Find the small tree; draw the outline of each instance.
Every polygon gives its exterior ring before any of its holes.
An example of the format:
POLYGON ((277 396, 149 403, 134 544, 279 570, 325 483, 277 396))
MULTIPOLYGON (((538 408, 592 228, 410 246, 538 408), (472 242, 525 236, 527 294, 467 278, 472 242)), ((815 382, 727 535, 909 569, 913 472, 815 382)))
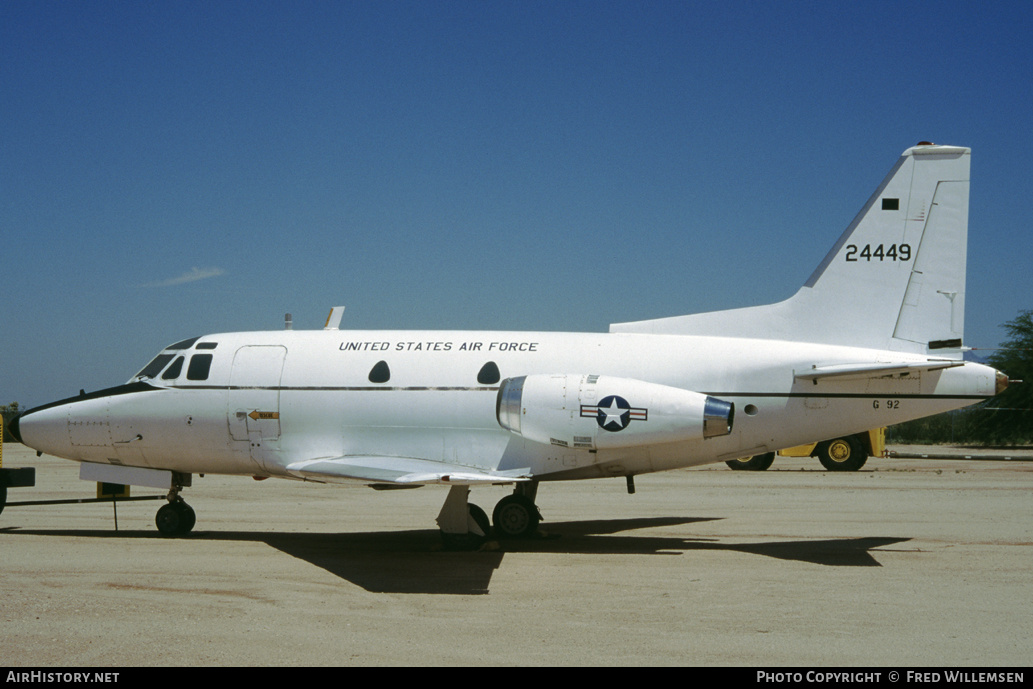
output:
POLYGON ((1033 444, 1033 310, 1023 311, 1014 319, 1001 326, 1008 331, 1008 339, 987 360, 988 364, 1008 375, 1014 382, 1001 395, 971 407, 899 424, 887 430, 888 441, 903 443, 971 443, 995 445, 1033 444))
POLYGON ((0 414, 2 414, 3 422, 3 442, 13 442, 14 438, 9 434, 8 429, 9 421, 22 409, 17 401, 10 404, 0 405, 0 414))
POLYGON ((1002 326, 1008 333, 1008 339, 987 359, 990 365, 1008 375, 1011 380, 1025 382, 1011 384, 1002 394, 992 400, 982 414, 976 432, 986 443, 1028 443, 1033 441, 1033 310, 1024 310, 1015 318, 1002 326))

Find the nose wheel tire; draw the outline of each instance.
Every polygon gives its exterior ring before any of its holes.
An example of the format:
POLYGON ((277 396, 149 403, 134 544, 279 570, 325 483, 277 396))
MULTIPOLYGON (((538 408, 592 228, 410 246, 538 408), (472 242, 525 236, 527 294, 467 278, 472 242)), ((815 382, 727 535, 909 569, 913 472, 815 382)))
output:
POLYGON ((158 511, 156 517, 156 524, 159 531, 162 535, 172 537, 183 536, 190 532, 196 523, 196 515, 193 509, 183 501, 177 501, 162 506, 158 511))

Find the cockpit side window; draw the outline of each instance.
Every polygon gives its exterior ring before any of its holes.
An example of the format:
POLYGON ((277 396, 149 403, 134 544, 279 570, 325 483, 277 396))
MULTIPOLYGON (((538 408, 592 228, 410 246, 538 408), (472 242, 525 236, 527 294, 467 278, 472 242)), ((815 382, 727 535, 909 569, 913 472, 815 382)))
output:
POLYGON ((187 375, 187 380, 198 381, 207 380, 213 358, 213 354, 194 354, 191 358, 188 368, 187 375))
POLYGON ((137 379, 142 378, 152 378, 158 375, 173 358, 174 355, 162 353, 157 356, 135 376, 137 379))
POLYGON ((162 375, 162 380, 168 380, 178 378, 182 370, 184 362, 184 357, 180 356, 175 361, 162 375))

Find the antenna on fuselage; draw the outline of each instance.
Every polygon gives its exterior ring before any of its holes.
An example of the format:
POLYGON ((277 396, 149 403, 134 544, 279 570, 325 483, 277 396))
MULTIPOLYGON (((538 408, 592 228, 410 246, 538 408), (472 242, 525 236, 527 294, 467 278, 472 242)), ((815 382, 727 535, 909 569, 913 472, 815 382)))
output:
POLYGON ((285 330, 292 330, 293 326, 292 319, 292 313, 285 313, 285 330))

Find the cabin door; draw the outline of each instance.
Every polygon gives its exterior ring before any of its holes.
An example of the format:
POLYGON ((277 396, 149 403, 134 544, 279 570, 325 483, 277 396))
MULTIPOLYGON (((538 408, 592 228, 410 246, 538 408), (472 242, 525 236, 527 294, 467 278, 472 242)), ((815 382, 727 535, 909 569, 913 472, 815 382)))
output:
POLYGON ((229 385, 227 415, 229 431, 232 441, 247 442, 251 456, 259 465, 263 465, 270 452, 275 452, 281 429, 279 414, 280 382, 287 348, 280 346, 245 346, 238 349, 234 355, 229 385))

